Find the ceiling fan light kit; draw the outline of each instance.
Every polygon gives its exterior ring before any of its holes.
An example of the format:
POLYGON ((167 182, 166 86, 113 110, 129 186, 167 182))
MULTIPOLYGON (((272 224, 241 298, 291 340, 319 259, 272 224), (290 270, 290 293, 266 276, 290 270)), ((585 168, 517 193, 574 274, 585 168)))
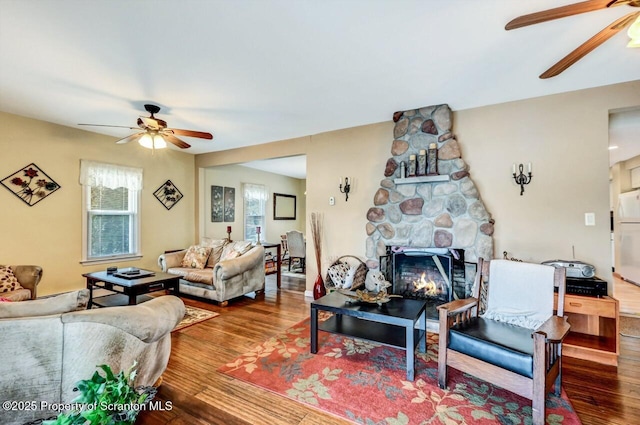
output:
POLYGON ((631 39, 627 46, 631 48, 640 48, 640 15, 635 21, 629 28, 627 33, 630 39, 631 39))
MULTIPOLYGON (((177 137, 175 135, 205 139, 210 140, 214 138, 211 133, 189 130, 167 128, 167 122, 153 116, 160 111, 160 106, 149 104, 144 105, 146 111, 150 113, 150 117, 139 117, 137 120, 137 126, 144 131, 125 137, 115 142, 118 144, 125 144, 136 140, 143 147, 154 150, 166 148, 168 142, 182 149, 190 148, 190 145, 177 137)), ((122 128, 128 128, 136 131, 136 127, 117 126, 97 124, 78 124, 85 126, 117 127, 122 128)))
MULTIPOLYGON (((613 22, 559 61, 539 76, 543 79, 553 77, 559 74, 623 29, 629 26, 628 34, 631 39, 627 47, 640 47, 640 11, 629 13, 613 22)), ((640 8, 640 0, 588 0, 577 3, 546 10, 518 17, 506 24, 505 29, 510 30, 588 12, 624 5, 635 8, 640 8)))
POLYGON ((167 144, 164 139, 160 135, 156 134, 152 136, 152 135, 146 133, 139 139, 138 143, 142 146, 149 149, 163 149, 167 147, 167 144))

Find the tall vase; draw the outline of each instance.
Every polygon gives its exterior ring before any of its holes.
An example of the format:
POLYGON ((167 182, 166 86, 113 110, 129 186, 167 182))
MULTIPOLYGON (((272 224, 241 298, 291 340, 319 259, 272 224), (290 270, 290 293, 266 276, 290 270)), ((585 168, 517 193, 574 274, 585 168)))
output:
POLYGON ((326 295, 326 288, 325 288, 322 276, 319 273, 315 281, 313 289, 313 294, 314 300, 316 300, 326 295))

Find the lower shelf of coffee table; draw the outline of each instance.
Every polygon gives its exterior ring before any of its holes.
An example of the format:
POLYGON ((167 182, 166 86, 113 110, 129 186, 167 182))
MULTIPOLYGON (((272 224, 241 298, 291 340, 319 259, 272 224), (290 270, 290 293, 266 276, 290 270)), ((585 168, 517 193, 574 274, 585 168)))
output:
MULTIPOLYGON (((406 336, 404 327, 361 319, 355 317, 334 315, 327 320, 318 323, 318 329, 324 331, 366 340, 403 349, 406 349, 406 336)), ((417 346, 419 339, 424 337, 425 331, 414 328, 414 340, 417 346)))
MULTIPOLYGON (((129 304, 129 296, 122 294, 113 294, 94 298, 93 299, 93 304, 101 307, 105 307, 124 306, 129 304)), ((136 296, 136 304, 140 304, 153 298, 153 297, 144 294, 136 296)))

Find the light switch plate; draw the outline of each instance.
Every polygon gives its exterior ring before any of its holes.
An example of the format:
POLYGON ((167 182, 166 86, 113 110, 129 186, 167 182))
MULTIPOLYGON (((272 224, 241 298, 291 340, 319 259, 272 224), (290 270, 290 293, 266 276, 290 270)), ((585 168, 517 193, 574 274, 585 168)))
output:
POLYGON ((585 213, 585 226, 595 226, 595 213, 589 212, 590 213, 585 213))

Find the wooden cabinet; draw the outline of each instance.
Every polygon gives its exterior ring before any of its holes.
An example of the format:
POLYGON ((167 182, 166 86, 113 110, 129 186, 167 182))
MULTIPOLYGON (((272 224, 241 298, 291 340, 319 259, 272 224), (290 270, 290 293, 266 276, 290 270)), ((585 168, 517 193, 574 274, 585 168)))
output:
MULTIPOLYGON (((563 345, 563 355, 592 361, 604 364, 617 366, 619 353, 619 308, 617 299, 607 296, 598 298, 567 294, 565 298, 564 312, 571 326, 570 334, 565 338, 563 345)), ((557 308, 557 295, 556 293, 555 304, 557 308)))

